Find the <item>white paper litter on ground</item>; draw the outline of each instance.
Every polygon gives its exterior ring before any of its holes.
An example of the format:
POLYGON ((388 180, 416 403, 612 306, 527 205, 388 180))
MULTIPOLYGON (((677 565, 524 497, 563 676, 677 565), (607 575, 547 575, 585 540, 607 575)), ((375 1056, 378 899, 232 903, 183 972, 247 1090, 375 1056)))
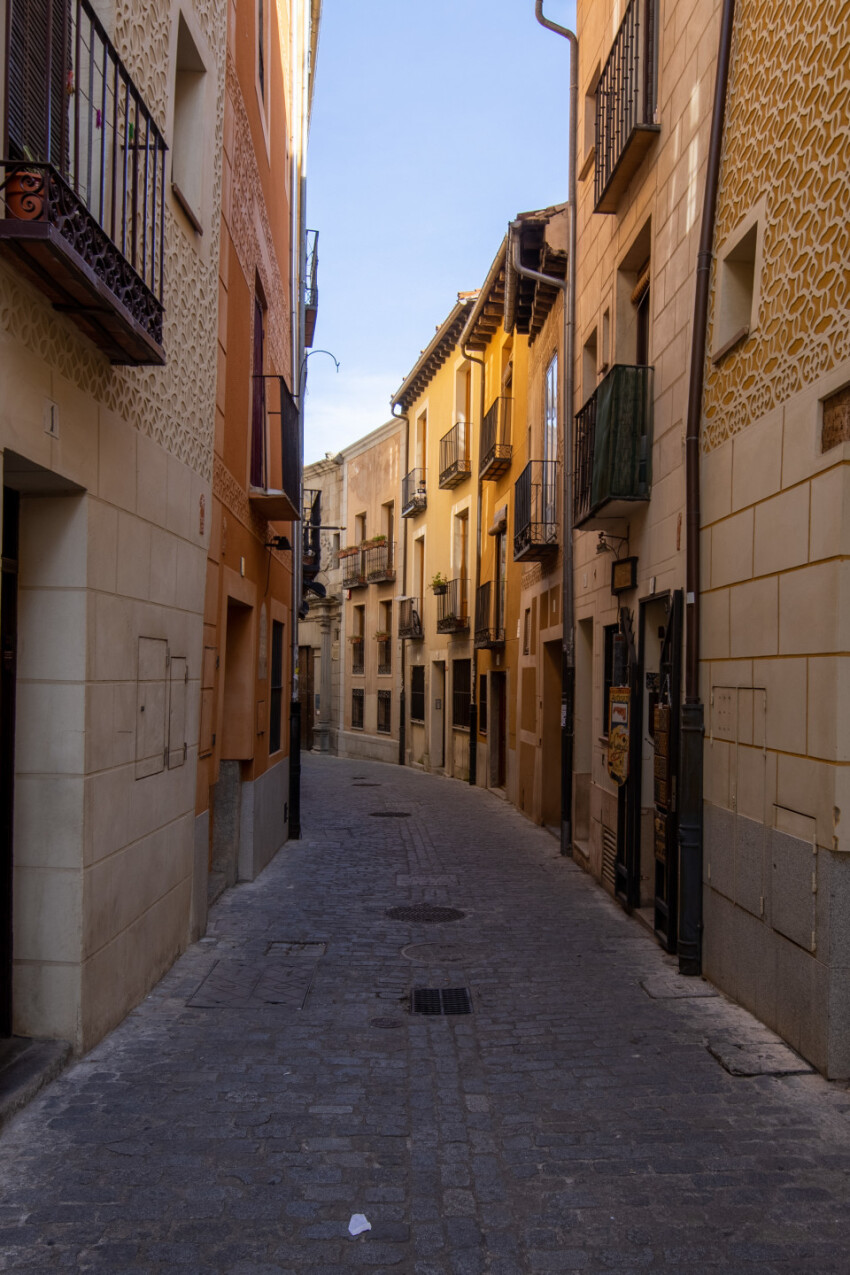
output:
POLYGON ((350 1221, 348 1230, 353 1237, 372 1229, 368 1219, 362 1214, 353 1214, 350 1221))

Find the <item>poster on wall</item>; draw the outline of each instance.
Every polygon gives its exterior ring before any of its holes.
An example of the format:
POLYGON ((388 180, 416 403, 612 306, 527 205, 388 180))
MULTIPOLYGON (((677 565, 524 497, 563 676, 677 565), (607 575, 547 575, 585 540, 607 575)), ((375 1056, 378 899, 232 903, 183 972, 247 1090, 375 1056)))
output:
POLYGON ((628 777, 629 764, 630 714, 630 687, 611 687, 609 699, 608 746, 607 766, 609 775, 620 785, 624 785, 628 777))

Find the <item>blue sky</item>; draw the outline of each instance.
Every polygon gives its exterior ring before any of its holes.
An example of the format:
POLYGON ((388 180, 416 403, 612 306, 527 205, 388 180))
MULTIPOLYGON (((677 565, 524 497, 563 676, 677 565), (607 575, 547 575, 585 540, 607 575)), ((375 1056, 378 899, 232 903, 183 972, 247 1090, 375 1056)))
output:
MULTIPOLYGON (((305 462, 312 462, 368 433, 390 417, 389 399, 453 305, 457 292, 480 287, 510 220, 519 212, 564 201, 567 189, 569 57, 567 41, 544 29, 535 21, 533 0, 324 0, 308 164, 308 225, 319 230, 319 306, 314 348, 328 348, 341 363, 338 374, 325 354, 309 358, 305 421, 305 462)), ((575 0, 545 0, 546 16, 571 27, 575 14, 575 0)))

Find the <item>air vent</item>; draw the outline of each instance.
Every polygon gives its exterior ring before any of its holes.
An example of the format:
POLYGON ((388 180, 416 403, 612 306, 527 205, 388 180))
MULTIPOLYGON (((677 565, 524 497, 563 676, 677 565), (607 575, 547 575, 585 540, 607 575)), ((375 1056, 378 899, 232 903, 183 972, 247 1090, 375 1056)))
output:
POLYGON ((468 988, 414 988, 411 995, 411 1012, 415 1014, 432 1015, 469 1015, 472 1011, 471 999, 468 988))

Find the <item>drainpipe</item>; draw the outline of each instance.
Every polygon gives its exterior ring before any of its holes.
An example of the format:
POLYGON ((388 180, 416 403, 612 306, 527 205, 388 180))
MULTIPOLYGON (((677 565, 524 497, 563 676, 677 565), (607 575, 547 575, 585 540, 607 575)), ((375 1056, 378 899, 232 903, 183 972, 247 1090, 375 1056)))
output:
MULTIPOLYGON (((311 13, 308 5, 305 10, 302 23, 300 132, 298 148, 293 148, 293 212, 292 223, 293 245, 293 339, 294 347, 293 370, 298 379, 299 457, 303 468, 304 440, 304 395, 302 382, 306 377, 306 360, 304 356, 305 330, 304 283, 306 272, 305 206, 306 202, 307 137, 309 114, 311 27, 311 13)), ((299 613, 302 601, 302 572, 303 529, 301 518, 293 524, 292 624, 289 777, 289 839, 294 840, 301 838, 301 712, 299 674, 299 613)))
POLYGON ((726 98, 734 23, 734 0, 724 0, 723 4, 703 210, 697 263, 686 433, 686 600, 685 701, 682 709, 679 829, 680 874, 679 971, 683 974, 701 974, 702 931, 704 709, 699 694, 700 561, 699 556, 700 503, 700 436, 706 351, 708 309, 717 194, 719 182, 726 98))
MULTIPOLYGON (((573 421, 575 344, 577 196, 578 39, 573 31, 544 17, 542 0, 535 0, 535 17, 542 26, 567 39, 569 43, 570 65, 568 186, 569 234, 567 283, 537 273, 538 280, 556 284, 564 291, 564 366, 562 372, 564 439, 563 488, 562 614, 561 794, 561 854, 572 857, 572 819, 575 677, 575 617, 573 575, 572 513, 573 505, 573 421)), ((535 273, 519 266, 519 246, 517 241, 515 248, 515 265, 518 272, 535 278, 535 273)))
MULTIPOLYGON (((405 639, 401 639, 401 658, 399 704, 399 749, 398 764, 404 767, 406 750, 406 652, 405 639)), ((402 566, 402 596, 407 596, 407 519, 399 516, 399 536, 403 525, 402 566)), ((395 412, 396 402, 391 402, 391 413, 394 418, 405 422, 404 445, 404 459, 401 468, 406 475, 409 450, 409 417, 404 412, 395 412)))
MULTIPOLYGON (((478 724, 478 702, 477 698, 478 660, 474 637, 474 617, 473 620, 473 642, 471 668, 470 733, 469 776, 468 782, 472 786, 477 785, 477 746, 478 724)), ((479 471, 477 481, 476 548, 473 605, 477 599, 481 573, 481 524, 482 502, 482 482, 479 471)), ((473 354, 463 345, 460 352, 470 362, 479 365, 481 369, 480 382, 480 409, 479 420, 483 423, 485 398, 485 358, 473 354)), ((472 452, 470 439, 470 457, 472 452)))

